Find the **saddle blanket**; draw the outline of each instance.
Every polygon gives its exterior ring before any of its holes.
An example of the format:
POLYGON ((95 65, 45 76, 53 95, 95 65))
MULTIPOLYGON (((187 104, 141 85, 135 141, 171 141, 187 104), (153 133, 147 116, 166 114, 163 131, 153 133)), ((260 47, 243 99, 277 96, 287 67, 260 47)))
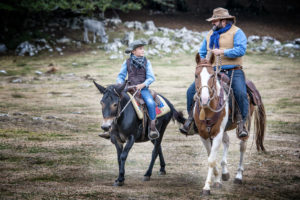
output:
MULTIPOLYGON (((159 95, 156 95, 159 97, 160 103, 159 105, 156 105, 156 117, 158 118, 170 112, 170 108, 163 98, 159 95)), ((142 120, 144 115, 141 107, 134 98, 132 99, 132 95, 128 92, 127 93, 132 100, 132 101, 133 106, 136 112, 139 119, 142 120)))

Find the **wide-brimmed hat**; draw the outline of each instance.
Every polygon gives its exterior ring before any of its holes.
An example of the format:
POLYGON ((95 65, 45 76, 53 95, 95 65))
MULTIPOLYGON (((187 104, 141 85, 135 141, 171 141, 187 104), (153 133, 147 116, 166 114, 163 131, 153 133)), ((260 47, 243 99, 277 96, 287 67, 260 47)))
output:
POLYGON ((125 50, 125 54, 126 52, 127 54, 132 52, 132 51, 138 47, 143 46, 145 46, 147 43, 145 41, 141 40, 136 40, 134 41, 128 45, 130 46, 125 50))
POLYGON ((219 7, 220 8, 215 8, 213 11, 213 16, 210 18, 209 18, 205 20, 210 22, 214 20, 229 19, 233 19, 235 24, 236 19, 235 18, 235 16, 231 16, 228 11, 227 9, 219 7))

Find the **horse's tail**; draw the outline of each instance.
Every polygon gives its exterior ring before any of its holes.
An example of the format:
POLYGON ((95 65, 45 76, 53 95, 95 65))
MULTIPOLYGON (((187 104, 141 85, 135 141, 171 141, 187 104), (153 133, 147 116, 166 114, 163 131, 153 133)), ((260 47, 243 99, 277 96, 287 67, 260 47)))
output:
POLYGON ((184 124, 185 120, 186 120, 183 115, 182 111, 177 111, 171 102, 167 99, 161 95, 160 95, 166 102, 170 108, 172 116, 172 120, 175 121, 175 120, 180 123, 183 124, 184 124))
POLYGON ((261 104, 256 106, 255 110, 254 111, 254 127, 256 135, 256 146, 258 151, 265 151, 264 145, 263 145, 265 133, 266 123, 266 115, 264 106, 262 102, 261 103, 261 104))

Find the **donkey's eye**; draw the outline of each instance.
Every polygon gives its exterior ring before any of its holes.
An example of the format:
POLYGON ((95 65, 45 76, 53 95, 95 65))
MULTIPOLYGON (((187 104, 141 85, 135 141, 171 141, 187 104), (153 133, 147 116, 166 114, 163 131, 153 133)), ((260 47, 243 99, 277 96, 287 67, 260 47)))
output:
POLYGON ((117 107, 117 103, 115 103, 114 102, 113 107, 117 107))
POLYGON ((195 75, 195 78, 198 78, 198 75, 195 75))

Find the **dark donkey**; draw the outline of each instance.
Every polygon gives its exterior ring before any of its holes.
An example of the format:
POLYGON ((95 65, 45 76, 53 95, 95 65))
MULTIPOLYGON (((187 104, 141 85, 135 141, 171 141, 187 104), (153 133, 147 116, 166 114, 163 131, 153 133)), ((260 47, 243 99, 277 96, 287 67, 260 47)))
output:
MULTIPOLYGON (((101 127, 104 131, 110 131, 111 141, 116 146, 119 169, 119 175, 113 186, 121 186, 124 184, 125 166, 126 159, 130 150, 135 142, 144 142, 149 141, 148 136, 148 131, 146 131, 145 137, 141 137, 142 133, 142 120, 139 120, 132 103, 129 103, 127 107, 125 107, 130 98, 125 91, 124 93, 125 84, 119 85, 111 85, 106 88, 98 84, 94 81, 95 85, 103 96, 101 100, 103 119, 103 123, 101 127), (122 146, 126 142, 125 148, 122 146), (120 113, 124 108, 124 112, 120 113)), ((150 180, 154 163, 158 155, 160 160, 160 174, 162 175, 166 174, 165 167, 165 163, 161 147, 161 142, 167 126, 171 119, 176 119, 179 123, 183 124, 185 120, 181 113, 177 112, 172 104, 167 99, 163 97, 171 110, 170 112, 158 118, 157 121, 156 127, 160 134, 159 138, 150 141, 154 144, 151 161, 149 167, 144 176, 144 181, 150 180)))

